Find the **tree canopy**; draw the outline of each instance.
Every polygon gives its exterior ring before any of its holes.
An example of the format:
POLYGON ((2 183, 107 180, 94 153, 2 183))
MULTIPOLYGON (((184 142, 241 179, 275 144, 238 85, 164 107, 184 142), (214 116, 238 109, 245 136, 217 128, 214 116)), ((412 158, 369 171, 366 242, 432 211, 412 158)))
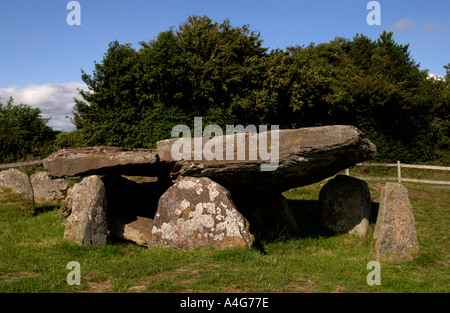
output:
POLYGON ((450 63, 446 65, 447 79, 430 79, 410 55, 409 46, 395 43, 392 32, 383 32, 376 41, 357 33, 352 39, 336 38, 332 42, 290 47, 268 51, 258 33, 250 30, 249 26, 233 27, 228 20, 218 23, 205 16, 191 16, 177 28, 161 32, 155 39, 141 43, 138 51, 129 44, 110 43, 102 61, 96 64, 92 74, 82 73, 82 78, 89 90, 81 91, 82 100, 76 100, 74 111, 76 134, 85 145, 111 145, 135 148, 153 148, 158 140, 169 138, 173 126, 181 123, 192 127, 194 115, 203 117, 204 124, 216 124, 220 126, 241 124, 279 125, 281 129, 336 124, 350 124, 359 128, 377 145, 379 152, 378 159, 394 161, 415 162, 444 158, 449 149, 450 63))
POLYGON ((41 112, 39 108, 33 108, 25 104, 13 105, 13 98, 10 98, 6 104, 0 103, 0 162, 5 163, 14 162, 28 158, 38 157, 49 153, 52 149, 51 141, 55 139, 55 133, 47 124, 49 119, 41 117, 41 112))

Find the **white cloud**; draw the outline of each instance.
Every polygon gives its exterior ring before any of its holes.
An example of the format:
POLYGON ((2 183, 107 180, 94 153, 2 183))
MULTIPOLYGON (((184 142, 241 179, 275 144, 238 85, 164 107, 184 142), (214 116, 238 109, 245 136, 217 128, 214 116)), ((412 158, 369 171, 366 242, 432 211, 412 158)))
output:
POLYGON ((393 31, 401 32, 405 32, 410 30, 415 26, 416 22, 414 19, 403 18, 395 23, 393 26, 393 31))
POLYGON ((64 130, 68 131, 74 129, 74 125, 70 122, 70 117, 72 117, 72 110, 75 102, 74 102, 73 98, 81 99, 78 89, 88 90, 86 84, 75 82, 68 82, 66 83, 45 84, 39 85, 33 84, 25 86, 19 86, 15 85, 4 88, 0 88, 0 97, 5 104, 11 95, 14 99, 14 104, 21 104, 21 103, 40 108, 43 117, 47 118, 51 118, 48 124, 51 127, 55 130, 64 130))
POLYGON ((445 77, 441 76, 436 74, 428 73, 428 79, 433 79, 442 81, 445 80, 445 77))
POLYGON ((433 22, 426 22, 424 25, 425 30, 429 33, 437 33, 435 32, 446 30, 446 27, 444 26, 439 25, 433 22))

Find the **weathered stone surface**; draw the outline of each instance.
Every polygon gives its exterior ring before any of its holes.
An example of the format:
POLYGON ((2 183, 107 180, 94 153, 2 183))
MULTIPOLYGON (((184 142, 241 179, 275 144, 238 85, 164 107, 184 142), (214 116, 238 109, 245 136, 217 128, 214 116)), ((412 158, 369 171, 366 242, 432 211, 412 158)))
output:
POLYGON ((250 231, 258 240, 269 240, 276 239, 281 236, 290 236, 295 235, 298 231, 298 225, 289 206, 285 197, 281 194, 273 194, 268 192, 264 194, 262 193, 253 194, 245 193, 239 194, 233 193, 233 200, 239 210, 246 218, 250 223, 250 231))
POLYGON ((50 175, 54 177, 86 176, 91 175, 105 175, 109 174, 130 175, 157 176, 159 169, 155 164, 159 161, 155 150, 147 149, 131 149, 112 147, 94 147, 67 149, 63 149, 51 155, 43 161, 43 165, 50 175))
POLYGON ((319 193, 319 204, 321 211, 323 225, 338 233, 348 233, 360 236, 364 236, 368 228, 371 210, 371 202, 370 191, 366 182, 362 180, 349 176, 343 175, 338 175, 333 179, 328 181, 319 193))
POLYGON ((31 182, 33 188, 34 196, 34 200, 42 202, 58 202, 63 201, 66 197, 70 189, 70 184, 63 179, 50 179, 46 172, 41 171, 35 173, 30 176, 31 182))
POLYGON ((153 223, 152 234, 152 242, 148 247, 155 247, 159 246, 183 249, 191 248, 195 246, 212 246, 220 248, 238 246, 251 247, 254 237, 249 231, 249 222, 239 213, 230 197, 229 191, 208 178, 199 178, 185 177, 180 179, 161 196, 153 223))
POLYGON ((72 194, 74 190, 74 188, 70 188, 65 198, 61 203, 60 208, 58 211, 59 215, 65 218, 69 217, 70 213, 71 215, 72 207, 72 201, 73 199, 72 194))
POLYGON ((402 185, 398 183, 387 183, 382 190, 380 198, 380 205, 374 233, 371 245, 371 250, 374 257, 379 261, 403 261, 412 259, 419 253, 419 247, 415 225, 415 221, 411 204, 409 200, 407 189, 402 185))
MULTIPOLYGON (((172 147, 180 138, 164 140, 157 143, 157 152, 161 163, 175 163, 171 174, 174 179, 181 176, 208 177, 225 187, 233 193, 244 188, 248 191, 263 191, 282 192, 297 187, 314 183, 336 174, 340 171, 364 160, 372 158, 376 155, 376 147, 356 127, 341 125, 282 130, 267 132, 268 146, 274 149, 278 148, 279 156, 275 161, 279 163, 275 171, 261 171, 261 164, 270 162, 261 159, 259 152, 261 148, 258 143, 256 160, 251 160, 248 152, 250 136, 245 136, 245 158, 241 160, 238 159, 238 153, 243 147, 234 147, 232 160, 226 159, 226 153, 223 152, 223 160, 211 159, 194 160, 195 150, 194 138, 191 139, 191 160, 185 160, 175 161, 172 155, 172 147), (279 135, 278 145, 270 140, 275 132, 279 135)), ((236 144, 238 134, 223 136, 223 146, 222 151, 226 151, 228 138, 233 137, 236 144)), ((203 136, 202 141, 203 148, 210 138, 203 136)))
POLYGON ((106 214, 106 194, 104 185, 99 176, 94 175, 83 178, 80 182, 75 184, 70 195, 71 199, 69 202, 71 211, 70 215, 65 222, 65 230, 64 237, 82 246, 103 246, 106 242, 108 232, 108 228, 106 214))
POLYGON ((147 246, 150 244, 152 225, 153 227, 153 219, 146 217, 136 216, 131 219, 119 219, 121 218, 112 219, 111 223, 109 224, 109 228, 111 235, 131 241, 132 241, 142 246, 147 246))
POLYGON ((31 184, 30 177, 24 173, 16 169, 5 170, 0 172, 0 188, 10 188, 15 191, 21 193, 31 200, 33 200, 34 196, 33 189, 31 184))

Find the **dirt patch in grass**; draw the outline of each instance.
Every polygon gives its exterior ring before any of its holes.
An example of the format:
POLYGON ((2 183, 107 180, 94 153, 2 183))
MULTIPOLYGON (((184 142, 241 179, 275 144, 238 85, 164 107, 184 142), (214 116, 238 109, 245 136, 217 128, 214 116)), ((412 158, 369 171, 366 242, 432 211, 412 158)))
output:
POLYGON ((194 277, 189 277, 196 275, 200 270, 196 269, 191 270, 185 267, 181 267, 176 269, 162 272, 148 277, 141 281, 136 285, 129 288, 128 287, 128 291, 133 292, 142 292, 147 291, 148 284, 152 281, 156 281, 171 280, 175 284, 180 285, 184 285, 196 282, 198 280, 194 277), (182 278, 179 276, 185 275, 183 274, 188 273, 187 278, 182 278))
POLYGON ((11 272, 13 273, 8 273, 0 275, 0 279, 2 279, 7 282, 13 282, 19 279, 27 277, 35 277, 40 276, 36 273, 30 272, 11 272))
POLYGON ((245 291, 239 289, 233 284, 225 287, 220 287, 220 292, 223 293, 244 293, 245 291))
POLYGON ((313 291, 315 287, 315 283, 312 281, 308 279, 300 277, 294 277, 290 283, 284 286, 284 288, 286 288, 288 292, 298 292, 309 293, 313 292, 313 291))
POLYGON ((110 279, 107 280, 98 282, 87 282, 88 290, 88 292, 96 293, 100 293, 105 292, 111 287, 112 283, 110 279))

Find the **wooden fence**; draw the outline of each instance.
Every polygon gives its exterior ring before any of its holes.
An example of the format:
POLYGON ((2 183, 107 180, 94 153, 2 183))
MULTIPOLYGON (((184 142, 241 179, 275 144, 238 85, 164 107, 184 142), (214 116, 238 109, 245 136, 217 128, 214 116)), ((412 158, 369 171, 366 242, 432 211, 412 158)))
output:
MULTIPOLYGON (((408 178, 402 177, 401 168, 413 168, 420 169, 437 170, 450 171, 450 167, 439 166, 421 165, 407 164, 403 164, 399 161, 391 164, 387 163, 359 163, 354 166, 366 166, 389 167, 397 167, 397 177, 357 177, 365 180, 391 180, 395 181, 396 179, 400 184, 402 181, 409 182, 413 182, 430 184, 443 185, 450 185, 450 181, 431 180, 423 179, 418 179, 408 178)), ((345 169, 345 175, 349 175, 349 169, 345 169)))

